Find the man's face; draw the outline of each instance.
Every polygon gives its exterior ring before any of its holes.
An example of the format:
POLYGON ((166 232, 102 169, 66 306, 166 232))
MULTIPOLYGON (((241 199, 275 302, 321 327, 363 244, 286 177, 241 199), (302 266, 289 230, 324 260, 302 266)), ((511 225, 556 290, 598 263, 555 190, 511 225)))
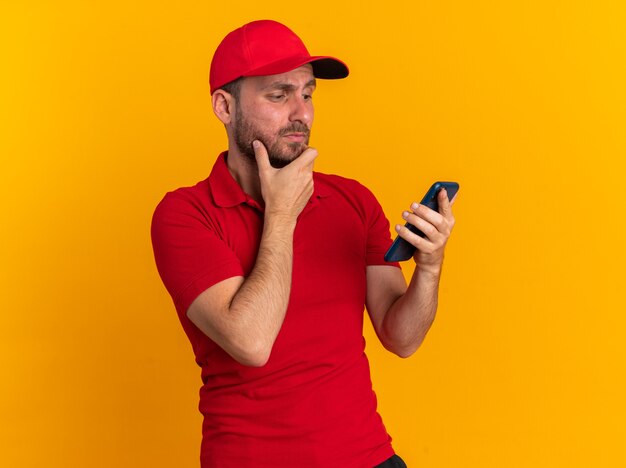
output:
POLYGON ((273 167, 283 167, 296 158, 308 147, 311 126, 313 121, 313 104, 311 98, 316 85, 311 65, 307 64, 284 74, 244 78, 241 84, 239 99, 236 100, 235 115, 233 121, 233 134, 238 150, 250 160, 256 161, 252 143, 256 139, 260 140, 267 148, 270 161, 273 167))

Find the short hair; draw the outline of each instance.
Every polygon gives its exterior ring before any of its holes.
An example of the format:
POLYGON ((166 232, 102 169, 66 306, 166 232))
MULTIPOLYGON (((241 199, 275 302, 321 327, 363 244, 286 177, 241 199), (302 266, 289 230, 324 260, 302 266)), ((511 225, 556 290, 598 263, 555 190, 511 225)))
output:
POLYGON ((232 95, 235 99, 239 99, 241 84, 243 77, 240 77, 236 79, 227 83, 220 87, 220 89, 221 89, 232 95))

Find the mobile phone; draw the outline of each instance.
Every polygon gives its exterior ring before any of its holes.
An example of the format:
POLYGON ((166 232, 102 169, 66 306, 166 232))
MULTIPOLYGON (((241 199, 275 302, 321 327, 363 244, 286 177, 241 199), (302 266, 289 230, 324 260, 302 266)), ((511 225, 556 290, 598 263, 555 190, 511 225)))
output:
MULTIPOLYGON (((437 195, 442 188, 446 189, 449 200, 453 200, 459 189, 459 184, 455 182, 444 182, 440 181, 434 183, 427 192, 420 203, 438 212, 437 195)), ((390 262, 406 261, 412 257, 416 249, 415 247, 403 239, 398 235, 384 257, 385 261, 390 262)), ((405 225, 410 231, 421 237, 426 235, 414 226, 407 222, 405 225)))

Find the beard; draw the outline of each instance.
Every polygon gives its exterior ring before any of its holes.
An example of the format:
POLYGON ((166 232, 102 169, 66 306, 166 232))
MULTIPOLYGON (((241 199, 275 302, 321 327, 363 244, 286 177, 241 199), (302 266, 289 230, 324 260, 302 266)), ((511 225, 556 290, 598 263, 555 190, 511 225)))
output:
POLYGON ((261 141, 267 150, 270 164, 275 168, 282 168, 297 158, 308 146, 310 130, 303 122, 296 121, 285 127, 279 130, 275 136, 270 135, 262 131, 262 129, 251 123, 241 111, 237 102, 237 116, 234 126, 234 137, 238 150, 250 161, 256 164, 256 158, 252 143, 255 139, 261 141), (306 137, 304 142, 290 142, 282 141, 281 137, 291 133, 303 133, 306 137))

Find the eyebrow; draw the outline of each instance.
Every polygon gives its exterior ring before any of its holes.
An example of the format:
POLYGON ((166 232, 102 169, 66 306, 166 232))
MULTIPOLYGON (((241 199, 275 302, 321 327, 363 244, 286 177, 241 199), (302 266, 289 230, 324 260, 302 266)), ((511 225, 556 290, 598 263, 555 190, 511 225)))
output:
MULTIPOLYGON (((294 84, 278 81, 275 82, 271 83, 263 88, 265 90, 276 89, 274 90, 292 91, 298 88, 294 84)), ((304 88, 311 87, 316 87, 316 80, 317 79, 313 78, 305 84, 304 88)))

